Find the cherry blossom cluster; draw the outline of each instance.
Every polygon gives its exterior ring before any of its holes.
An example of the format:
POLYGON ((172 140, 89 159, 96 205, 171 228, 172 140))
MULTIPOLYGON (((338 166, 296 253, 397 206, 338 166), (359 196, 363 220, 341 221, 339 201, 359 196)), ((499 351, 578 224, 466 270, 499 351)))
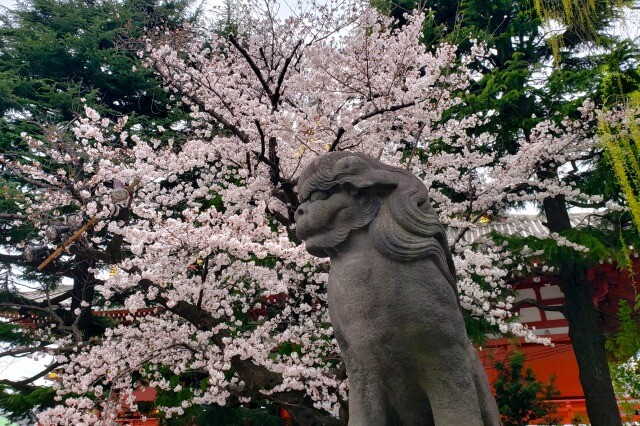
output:
MULTIPOLYGON (((593 128, 597 112, 589 101, 582 106, 579 119, 553 117, 542 121, 523 137, 515 154, 503 154, 495 149, 495 136, 472 131, 486 120, 480 114, 443 120, 443 114, 461 104, 473 74, 465 67, 471 57, 458 59, 455 46, 442 45, 429 51, 421 42, 423 15, 415 12, 400 29, 392 20, 364 6, 345 7, 331 2, 306 8, 286 19, 277 19, 277 5, 268 0, 257 10, 254 4, 241 6, 238 31, 200 34, 189 28, 169 34, 158 30, 139 54, 164 81, 176 100, 191 109, 191 118, 166 128, 144 129, 128 125, 126 116, 114 121, 88 107, 72 129, 73 142, 53 135, 45 142, 26 137, 35 153, 45 153, 58 165, 53 172, 36 161, 28 164, 1 158, 4 165, 41 183, 24 208, 35 222, 65 206, 80 210, 86 219, 96 216, 101 219, 84 241, 85 250, 99 261, 96 274, 109 264, 116 269, 98 290, 108 304, 119 295, 131 314, 151 305, 162 308, 162 314, 137 318, 108 330, 103 337, 57 359, 64 367, 56 390, 65 403, 41 414, 41 424, 93 424, 99 420, 108 423, 120 408, 135 406, 131 392, 138 383, 177 393, 189 387, 191 396, 175 407, 159 407, 168 415, 180 415, 192 404, 245 404, 260 396, 287 403, 287 395, 307 395, 315 410, 336 415, 348 391, 326 306, 328 262, 309 256, 295 236, 296 182, 300 171, 316 156, 332 150, 356 150, 410 171, 424 180, 442 221, 449 226, 462 307, 500 330, 536 342, 549 343, 513 320, 513 299, 506 277, 519 261, 501 244, 486 236, 472 242, 464 237, 478 227, 481 216, 504 210, 514 202, 540 201, 555 194, 586 201, 599 201, 573 187, 564 177, 581 171, 599 147, 593 128), (200 381, 173 385, 170 377, 189 374, 200 381), (112 247, 119 246, 119 257, 111 254, 112 247), (260 377, 274 378, 262 384, 260 377)), ((567 239, 552 235, 561 245, 583 249, 567 239)))

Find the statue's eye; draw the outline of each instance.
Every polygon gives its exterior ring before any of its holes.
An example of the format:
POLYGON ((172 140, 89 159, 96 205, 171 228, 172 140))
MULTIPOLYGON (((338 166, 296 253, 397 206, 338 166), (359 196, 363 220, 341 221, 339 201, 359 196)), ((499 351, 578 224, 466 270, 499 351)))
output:
POLYGON ((319 200, 325 200, 329 198, 329 193, 324 191, 315 191, 310 195, 309 200, 311 202, 319 200))

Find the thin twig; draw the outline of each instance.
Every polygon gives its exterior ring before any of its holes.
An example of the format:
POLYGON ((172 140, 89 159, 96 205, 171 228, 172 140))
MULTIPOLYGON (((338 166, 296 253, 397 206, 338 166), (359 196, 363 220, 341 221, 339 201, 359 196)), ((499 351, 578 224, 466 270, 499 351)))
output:
MULTIPOLYGON (((377 109, 354 119, 351 123, 352 127, 356 125, 363 121, 378 115, 388 112, 392 112, 415 105, 415 101, 410 102, 392 106, 387 108, 377 109)), ((336 138, 330 147, 328 151, 330 152, 334 151, 339 143, 341 138, 345 131, 341 126, 338 131, 336 138)))
POLYGON ((524 305, 531 305, 536 307, 541 310, 546 311, 558 312, 565 313, 565 309, 563 305, 557 306, 551 306, 540 303, 538 300, 529 298, 527 299, 523 299, 518 301, 513 304, 511 309, 512 311, 517 309, 524 305))

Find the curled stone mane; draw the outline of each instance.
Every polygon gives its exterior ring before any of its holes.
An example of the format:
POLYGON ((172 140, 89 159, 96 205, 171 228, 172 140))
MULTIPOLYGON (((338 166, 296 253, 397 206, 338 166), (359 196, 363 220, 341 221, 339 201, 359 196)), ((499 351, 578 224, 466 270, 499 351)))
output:
POLYGON ((332 152, 317 158, 308 166, 300 177, 298 185, 299 197, 301 201, 307 200, 314 191, 331 191, 337 188, 348 190, 358 194, 370 193, 380 199, 379 208, 369 227, 369 236, 374 247, 384 256, 399 262, 409 262, 425 259, 432 259, 455 290, 455 271, 449 250, 445 231, 429 201, 428 192, 423 182, 407 171, 383 164, 363 154, 347 152, 332 152))

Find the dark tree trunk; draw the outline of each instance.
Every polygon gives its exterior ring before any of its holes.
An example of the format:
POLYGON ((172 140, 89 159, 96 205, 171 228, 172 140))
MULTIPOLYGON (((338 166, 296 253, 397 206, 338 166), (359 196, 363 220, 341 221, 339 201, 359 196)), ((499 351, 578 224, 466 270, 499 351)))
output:
MULTIPOLYGON (((570 259, 560 259, 559 264, 560 282, 565 298, 564 306, 566 318, 569 325, 569 334, 575 353, 579 368, 579 378, 584 391, 588 414, 591 424, 599 426, 622 425, 612 383, 605 348, 605 337, 598 323, 598 316, 588 284, 587 273, 587 268, 570 259)), ((547 220, 547 225, 552 232, 561 232, 571 228, 564 196, 557 196, 545 200, 543 204, 547 220)))
POLYGON ((94 274, 88 270, 94 266, 95 261, 91 259, 76 257, 77 265, 72 269, 72 274, 74 278, 74 283, 72 291, 71 311, 75 319, 75 309, 79 308, 81 310, 80 317, 78 321, 78 327, 85 335, 87 339, 89 330, 93 324, 92 311, 91 307, 94 297, 96 280, 94 274), (88 303, 87 307, 82 307, 82 302, 88 303))

